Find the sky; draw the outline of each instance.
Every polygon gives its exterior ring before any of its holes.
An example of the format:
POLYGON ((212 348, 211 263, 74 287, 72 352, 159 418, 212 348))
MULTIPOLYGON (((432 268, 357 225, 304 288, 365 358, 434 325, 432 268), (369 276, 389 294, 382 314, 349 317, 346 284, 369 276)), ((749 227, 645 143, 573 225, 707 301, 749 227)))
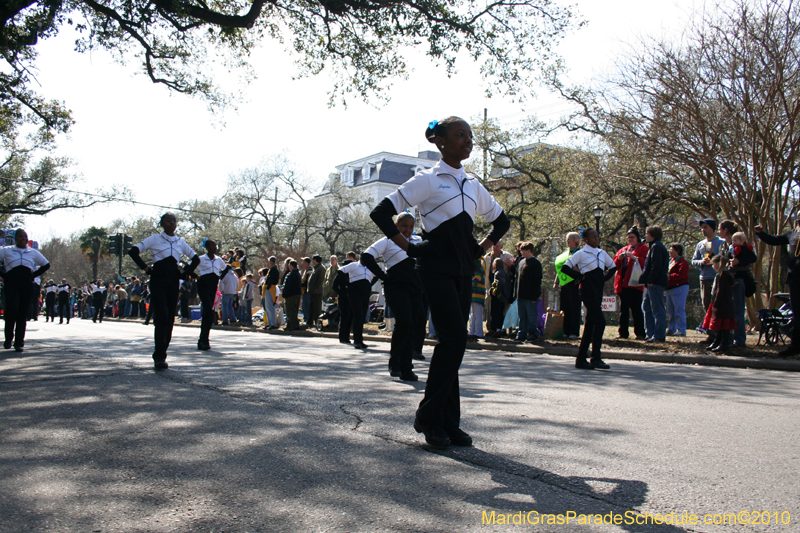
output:
MULTIPOLYGON (((138 201, 174 207, 180 200, 204 199, 223 194, 228 175, 257 165, 262 159, 284 151, 297 167, 320 184, 340 164, 383 151, 412 155, 432 147, 424 138, 424 127, 432 120, 455 114, 469 120, 482 117, 484 108, 504 126, 515 127, 530 113, 544 120, 557 118, 569 108, 544 89, 536 89, 537 97, 521 105, 502 98, 486 98, 476 65, 461 62, 458 74, 450 78, 421 57, 408 59, 415 70, 407 80, 395 80, 388 103, 349 101, 347 106, 328 107, 328 89, 332 82, 325 75, 293 81, 297 69, 289 56, 273 43, 265 43, 251 58, 258 79, 241 88, 244 103, 217 116, 209 113, 205 101, 174 93, 140 75, 134 60, 126 66, 117 65, 104 51, 84 55, 73 51, 74 37, 67 32, 40 44, 37 78, 43 96, 64 100, 76 122, 67 138, 60 138, 58 153, 74 160, 73 172, 83 178, 72 185, 75 190, 91 192, 117 184, 126 186, 138 201)), ((697 4, 692 0, 673 0, 661 3, 636 0, 580 0, 575 11, 589 24, 567 36, 556 49, 566 62, 571 80, 583 83, 607 72, 616 57, 644 36, 676 36, 697 4)), ((56 236, 65 237, 89 227, 107 225, 113 220, 157 215, 165 210, 121 202, 80 210, 57 211, 41 217, 28 216, 25 222, 32 239, 44 241, 56 236)))

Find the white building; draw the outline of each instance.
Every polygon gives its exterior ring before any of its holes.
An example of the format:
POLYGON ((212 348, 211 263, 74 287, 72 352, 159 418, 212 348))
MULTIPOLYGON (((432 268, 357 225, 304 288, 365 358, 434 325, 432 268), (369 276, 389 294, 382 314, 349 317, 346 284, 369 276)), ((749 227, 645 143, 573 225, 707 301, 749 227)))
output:
POLYGON ((337 179, 344 185, 356 189, 371 197, 374 201, 378 201, 394 191, 421 170, 433 167, 441 157, 438 151, 424 151, 419 153, 417 157, 397 154, 386 152, 382 152, 336 166, 336 172, 329 175, 330 180, 337 179))

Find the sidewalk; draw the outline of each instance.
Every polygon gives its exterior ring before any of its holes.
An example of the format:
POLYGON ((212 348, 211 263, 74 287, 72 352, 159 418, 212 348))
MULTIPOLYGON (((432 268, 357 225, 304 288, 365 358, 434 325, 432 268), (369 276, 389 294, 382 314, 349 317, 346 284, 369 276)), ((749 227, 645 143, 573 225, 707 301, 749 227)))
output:
MULTIPOLYGON (((604 339, 603 358, 607 360, 623 360, 707 366, 800 372, 800 358, 789 359, 764 357, 753 357, 733 355, 718 355, 690 353, 673 350, 615 349, 606 345, 606 339, 604 339)), ((466 348, 476 350, 485 350, 514 353, 545 354, 569 357, 577 357, 577 346, 570 343, 522 344, 515 344, 508 341, 498 340, 484 341, 478 342, 469 342, 466 348)), ((279 329, 266 331, 262 327, 232 326, 215 326, 214 329, 251 331, 274 335, 313 336, 332 338, 337 338, 336 332, 320 332, 310 329, 289 333, 279 329)), ((390 342, 390 335, 370 335, 365 331, 364 340, 370 342, 390 342)), ((199 328, 199 322, 181 323, 176 321, 175 326, 199 328)), ((433 347, 437 341, 426 339, 425 344, 433 347)), ((667 342, 663 344, 677 348, 681 345, 667 342)), ((641 342, 631 341, 643 346, 641 342)))

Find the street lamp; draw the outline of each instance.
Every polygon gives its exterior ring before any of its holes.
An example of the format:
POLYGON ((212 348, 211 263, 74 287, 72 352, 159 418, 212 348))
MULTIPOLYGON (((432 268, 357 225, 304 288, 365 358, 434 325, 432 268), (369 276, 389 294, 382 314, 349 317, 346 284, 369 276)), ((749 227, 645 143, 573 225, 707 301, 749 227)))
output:
POLYGON ((596 221, 596 230, 599 235, 599 231, 600 219, 602 218, 603 214, 603 209, 598 205, 594 206, 593 211, 592 211, 596 221))

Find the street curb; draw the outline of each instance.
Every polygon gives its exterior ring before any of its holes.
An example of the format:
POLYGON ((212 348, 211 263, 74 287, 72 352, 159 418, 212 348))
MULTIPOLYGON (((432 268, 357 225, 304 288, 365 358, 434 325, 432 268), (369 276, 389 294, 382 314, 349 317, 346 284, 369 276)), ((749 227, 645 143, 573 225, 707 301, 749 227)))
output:
MULTIPOLYGON (((637 351, 603 350, 603 358, 609 360, 644 361, 648 362, 738 368, 800 372, 800 360, 792 360, 731 356, 719 356, 695 354, 684 354, 677 352, 643 352, 637 351)), ((468 342, 466 348, 471 349, 531 354, 543 354, 567 357, 576 357, 578 349, 574 347, 551 346, 545 347, 526 345, 468 342)), ((289 333, 282 330, 265 331, 263 327, 215 326, 213 329, 254 332, 273 335, 305 337, 339 338, 336 332, 319 332, 312 330, 302 330, 289 333)), ((391 338, 387 336, 364 335, 365 340, 373 342, 390 342, 391 338)), ((175 322, 175 326, 200 328, 199 324, 175 322)), ((435 346, 437 341, 426 339, 424 345, 435 346)), ((137 320, 125 320, 125 322, 140 322, 137 320)))

